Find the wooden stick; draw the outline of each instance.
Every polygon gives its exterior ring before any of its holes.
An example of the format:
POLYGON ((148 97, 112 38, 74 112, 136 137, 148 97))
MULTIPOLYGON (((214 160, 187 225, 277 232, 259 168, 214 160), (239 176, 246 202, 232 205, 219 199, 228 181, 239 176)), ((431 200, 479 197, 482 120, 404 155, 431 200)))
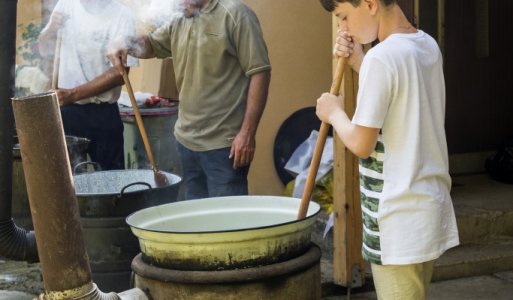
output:
POLYGON ((58 81, 60 62, 60 54, 62 37, 61 34, 61 30, 57 30, 56 41, 56 45, 54 55, 53 67, 52 74, 51 88, 55 90, 56 89, 58 89, 58 81))
POLYGON ((154 169, 158 171, 154 157, 149 142, 148 136, 141 116, 134 94, 128 75, 124 67, 123 67, 123 77, 129 97, 131 101, 132 107, 134 111, 134 115, 145 147, 150 163, 154 169))
POLYGON ((145 128, 134 94, 128 75, 124 66, 120 66, 122 69, 122 74, 132 106, 137 125, 139 129, 148 158, 153 170, 156 184, 160 187, 169 185, 166 175, 159 171, 148 139, 148 135, 145 128))
MULTIPOLYGON (((313 191, 318 170, 324 147, 327 137, 330 125, 328 123, 322 122, 320 128, 313 155, 306 181, 300 205, 297 217, 298 220, 302 219, 306 217, 311 196, 313 191)), ((331 94, 335 95, 339 95, 342 80, 345 68, 345 58, 339 57, 334 77, 330 91, 331 94)))

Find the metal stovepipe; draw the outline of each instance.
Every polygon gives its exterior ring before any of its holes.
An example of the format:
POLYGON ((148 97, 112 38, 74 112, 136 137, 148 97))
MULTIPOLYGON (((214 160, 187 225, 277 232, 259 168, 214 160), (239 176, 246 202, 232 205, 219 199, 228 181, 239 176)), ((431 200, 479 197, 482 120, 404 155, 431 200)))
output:
POLYGON ((12 218, 12 184, 13 148, 14 124, 12 108, 10 99, 14 96, 15 76, 14 72, 15 66, 16 42, 16 24, 17 0, 0 0, 0 10, 2 14, 0 21, 0 131, 0 255, 10 259, 18 260, 37 261, 38 259, 37 250, 34 233, 19 227, 15 224, 12 218))
MULTIPOLYGON (((81 226, 78 203, 74 191, 72 174, 65 142, 65 138, 58 101, 55 93, 46 93, 12 100, 16 123, 21 155, 37 243, 40 249, 39 255, 45 291, 42 299, 122 299, 116 293, 102 294, 93 283, 81 226)), ((145 299, 142 290, 137 297, 127 299, 145 299)))

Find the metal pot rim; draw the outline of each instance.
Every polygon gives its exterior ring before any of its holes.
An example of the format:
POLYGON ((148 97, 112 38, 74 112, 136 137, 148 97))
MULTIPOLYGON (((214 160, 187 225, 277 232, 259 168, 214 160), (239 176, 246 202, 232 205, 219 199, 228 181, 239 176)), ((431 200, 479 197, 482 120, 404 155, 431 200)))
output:
MULTIPOLYGON (((136 178, 122 185, 119 191, 114 192, 92 192, 76 191, 76 185, 75 188, 75 194, 78 196, 106 196, 127 195, 154 190, 160 190, 169 188, 178 185, 183 180, 179 176, 168 172, 160 171, 163 174, 168 178, 169 184, 168 186, 157 186, 154 180, 143 180, 136 178), (142 186, 138 189, 132 187, 136 185, 142 186)), ((135 177, 138 175, 145 175, 149 178, 153 178, 153 170, 145 169, 126 169, 122 170, 113 170, 89 172, 73 175, 75 183, 82 178, 97 176, 103 176, 123 174, 131 174, 135 177)))
MULTIPOLYGON (((233 232, 256 231, 279 227, 285 227, 292 224, 301 223, 311 223, 315 217, 319 214, 321 208, 318 203, 311 201, 308 210, 307 215, 304 219, 298 220, 297 219, 289 221, 266 225, 235 229, 217 230, 191 231, 175 231, 163 230, 144 228, 144 226, 133 224, 135 223, 132 219, 139 214, 152 210, 161 209, 162 207, 169 206, 183 205, 183 203, 198 203, 202 201, 208 202, 213 201, 232 200, 240 198, 253 198, 261 200, 270 199, 293 199, 297 200, 297 211, 299 208, 299 204, 301 199, 281 196, 228 196, 226 197, 220 197, 208 198, 184 201, 175 202, 147 208, 137 211, 127 216, 126 223, 133 229, 143 232, 160 233, 168 235, 189 235, 193 234, 208 235, 221 234, 233 232)), ((249 200, 242 199, 238 201, 247 201, 249 200)))

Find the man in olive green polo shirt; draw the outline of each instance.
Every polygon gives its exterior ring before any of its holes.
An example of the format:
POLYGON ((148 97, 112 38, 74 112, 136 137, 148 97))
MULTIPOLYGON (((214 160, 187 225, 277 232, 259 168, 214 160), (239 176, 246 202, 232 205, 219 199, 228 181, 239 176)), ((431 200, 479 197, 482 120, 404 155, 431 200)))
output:
POLYGON ((184 0, 184 16, 176 19, 146 36, 131 37, 122 43, 112 44, 108 56, 114 64, 125 63, 127 54, 141 58, 161 58, 172 57, 180 102, 178 119, 175 126, 178 153, 181 157, 187 199, 247 194, 247 175, 255 150, 255 135, 267 98, 271 68, 266 47, 258 19, 253 11, 239 0, 184 0))

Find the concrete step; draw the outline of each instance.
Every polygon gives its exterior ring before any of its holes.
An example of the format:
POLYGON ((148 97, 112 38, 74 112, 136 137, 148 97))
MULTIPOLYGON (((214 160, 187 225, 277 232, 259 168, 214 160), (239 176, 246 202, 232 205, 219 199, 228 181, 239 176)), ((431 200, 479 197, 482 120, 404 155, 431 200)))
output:
POLYGON ((468 244, 459 246, 449 250, 436 261, 433 277, 433 281, 439 281, 460 278, 475 276, 488 275, 513 269, 513 237, 508 236, 504 236, 488 240, 478 244, 468 244))
POLYGON ((491 179, 485 174, 476 174, 474 175, 453 177, 452 195, 458 226, 460 241, 461 245, 448 251, 437 260, 432 280, 436 281, 492 274, 513 269, 513 185, 500 183, 491 179))
MULTIPOLYGON (((462 245, 449 250, 440 257, 436 262, 432 281, 443 281, 461 278, 489 275, 501 272, 513 270, 513 237, 504 237, 491 240, 485 243, 477 244, 462 245)), ((332 257, 321 259, 321 279, 323 286, 330 287, 333 283, 333 264, 332 257)), ((366 264, 365 275, 368 281, 372 281, 370 269, 370 265, 366 264)))
MULTIPOLYGON (((445 300, 463 299, 468 300, 489 299, 506 300, 513 299, 513 237, 503 237, 494 239, 481 244, 459 246, 448 251, 437 260, 429 293, 428 299, 445 300)), ((332 278, 333 266, 331 260, 321 259, 322 300, 340 300, 347 299, 348 290, 333 283, 332 278)), ((351 290, 351 299, 372 300, 377 299, 374 289, 369 267, 367 264, 365 285, 351 290)))
MULTIPOLYGON (((513 270, 513 185, 505 184, 491 180, 486 174, 469 175, 453 177, 452 195, 458 226, 461 245, 448 251, 436 262, 433 280, 437 281, 474 276, 488 275, 503 271, 513 270)), ((327 218, 326 214, 321 214, 317 221, 313 231, 313 241, 322 247, 323 257, 321 263, 323 284, 329 285, 333 280, 332 276, 333 270, 333 250, 332 232, 323 240, 322 235, 327 218)))
POLYGON ((485 208, 486 200, 484 199, 482 208, 469 206, 462 204, 455 206, 460 242, 462 245, 479 243, 489 240, 495 236, 513 236, 513 210, 495 210, 485 208))
POLYGON ((457 220, 461 245, 481 243, 489 240, 496 236, 513 236, 513 185, 500 183, 491 179, 485 174, 478 174, 474 175, 453 177, 453 185, 451 193, 457 220))

